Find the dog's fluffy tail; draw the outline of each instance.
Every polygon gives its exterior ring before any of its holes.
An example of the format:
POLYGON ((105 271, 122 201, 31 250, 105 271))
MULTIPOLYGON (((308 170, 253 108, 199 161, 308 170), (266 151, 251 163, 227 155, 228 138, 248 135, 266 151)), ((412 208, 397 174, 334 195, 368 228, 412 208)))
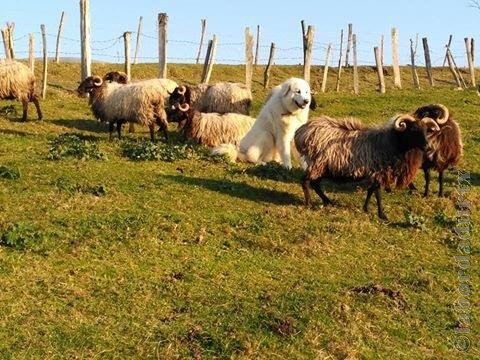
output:
POLYGON ((239 161, 245 161, 244 157, 246 157, 239 150, 237 146, 233 144, 222 144, 212 150, 211 154, 214 156, 218 156, 218 155, 227 157, 228 160, 232 162, 239 161))

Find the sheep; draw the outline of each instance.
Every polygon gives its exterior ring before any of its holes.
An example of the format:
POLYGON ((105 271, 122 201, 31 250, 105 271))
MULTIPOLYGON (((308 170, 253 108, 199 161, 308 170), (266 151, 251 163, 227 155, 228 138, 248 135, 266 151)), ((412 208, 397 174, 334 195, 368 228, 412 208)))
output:
POLYGON ((306 204, 310 206, 311 200, 309 189, 310 184, 322 200, 324 205, 333 204, 321 189, 320 184, 323 178, 329 178, 335 181, 368 179, 368 188, 363 210, 367 212, 370 199, 374 192, 377 201, 378 215, 380 219, 387 219, 381 203, 381 188, 394 184, 398 187, 403 187, 409 184, 415 176, 422 162, 422 154, 417 152, 417 156, 405 156, 412 149, 426 150, 428 144, 427 139, 426 126, 435 131, 439 131, 439 127, 432 119, 424 118, 421 122, 417 121, 411 115, 399 115, 383 126, 366 126, 356 119, 347 119, 339 120, 324 116, 311 120, 297 130, 294 138, 296 146, 306 166, 306 173, 303 179, 302 184, 306 204))
POLYGON ((194 140, 208 147, 214 147, 224 143, 238 144, 243 137, 248 131, 254 122, 254 118, 242 114, 230 113, 221 114, 215 113, 202 113, 187 104, 177 106, 176 110, 169 110, 169 120, 175 122, 185 122, 182 131, 185 137, 188 139, 194 140))
POLYGON ((33 102, 36 108, 38 119, 40 121, 43 117, 38 98, 35 92, 35 77, 33 71, 25 65, 19 62, 12 60, 0 60, 0 99, 5 100, 11 100, 16 99, 22 102, 23 110, 22 121, 26 121, 28 112, 28 103, 33 102))
POLYGON ((167 128, 168 124, 164 107, 163 87, 154 82, 146 83, 140 83, 122 84, 105 82, 98 76, 89 76, 80 84, 77 90, 80 96, 90 94, 90 103, 92 111, 99 120, 109 122, 110 139, 113 131, 113 124, 117 122, 117 129, 118 137, 121 138, 121 124, 126 121, 138 123, 149 127, 151 140, 155 142, 154 128, 156 122, 163 131, 166 139, 168 139, 167 128))
MULTIPOLYGON (((424 173, 425 181, 424 197, 429 196, 430 171, 432 168, 438 171, 439 190, 438 195, 443 198, 443 174, 446 169, 457 165, 463 153, 463 147, 459 125, 450 115, 448 108, 440 104, 432 104, 420 107, 413 112, 413 117, 419 120, 426 118, 431 118, 435 120, 441 129, 428 135, 429 150, 423 153, 423 160, 421 167, 424 173)), ((413 183, 409 185, 410 190, 415 190, 413 183)))
MULTIPOLYGON (((149 85, 150 84, 155 86, 158 85, 162 86, 164 90, 162 93, 167 102, 170 95, 179 85, 174 81, 169 79, 161 79, 155 79, 141 80, 135 81, 132 83, 149 85)), ((129 83, 128 77, 126 73, 118 71, 112 71, 107 73, 103 76, 103 80, 112 83, 112 82, 121 84, 125 84, 129 83)), ((132 133, 136 130, 133 122, 130 122, 129 127, 129 132, 132 133)), ((121 124, 117 124, 117 127, 122 125, 121 124)))
POLYGON ((172 108, 180 104, 188 104, 192 107, 201 112, 206 113, 212 112, 221 114, 226 113, 236 113, 249 115, 252 101, 252 95, 250 89, 247 88, 245 84, 239 83, 222 82, 213 85, 201 84, 194 86, 181 86, 176 88, 171 94, 169 100, 169 104, 172 108))

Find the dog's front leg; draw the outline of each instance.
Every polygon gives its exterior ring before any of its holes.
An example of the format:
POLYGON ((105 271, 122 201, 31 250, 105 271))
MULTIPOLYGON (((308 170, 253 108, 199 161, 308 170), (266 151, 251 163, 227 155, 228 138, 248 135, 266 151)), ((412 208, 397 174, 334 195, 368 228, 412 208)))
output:
POLYGON ((283 166, 287 168, 288 169, 292 169, 291 156, 290 140, 286 134, 282 134, 282 135, 278 142, 278 151, 280 154, 283 166))

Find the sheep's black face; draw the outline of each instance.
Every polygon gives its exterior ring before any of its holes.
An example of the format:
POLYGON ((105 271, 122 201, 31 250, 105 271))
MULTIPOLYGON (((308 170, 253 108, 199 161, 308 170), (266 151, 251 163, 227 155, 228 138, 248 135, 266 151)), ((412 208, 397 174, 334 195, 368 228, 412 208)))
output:
POLYGON ((185 95, 186 94, 180 94, 179 91, 179 87, 178 87, 170 94, 169 101, 170 108, 175 107, 186 102, 185 95))
POLYGON ((78 96, 82 97, 86 97, 88 93, 89 94, 96 88, 100 87, 102 81, 99 77, 95 76, 90 76, 86 78, 85 78, 80 84, 77 89, 78 96))
POLYGON ((428 118, 437 119, 441 118, 444 114, 443 115, 443 111, 439 106, 435 105, 427 105, 417 109, 414 113, 414 117, 417 119, 422 119, 428 117, 428 118))
POLYGON ((427 135, 426 128, 421 126, 417 121, 413 123, 408 123, 405 131, 397 132, 399 146, 401 152, 406 152, 413 149, 419 149, 423 151, 427 150, 428 146, 427 135))
POLYGON ((166 111, 167 117, 169 122, 175 122, 179 123, 188 118, 188 113, 177 108, 173 109, 170 107, 171 108, 167 108, 166 111))
POLYGON ((117 71, 113 71, 105 74, 103 78, 104 81, 115 82, 121 84, 127 84, 128 80, 127 76, 125 73, 117 71))

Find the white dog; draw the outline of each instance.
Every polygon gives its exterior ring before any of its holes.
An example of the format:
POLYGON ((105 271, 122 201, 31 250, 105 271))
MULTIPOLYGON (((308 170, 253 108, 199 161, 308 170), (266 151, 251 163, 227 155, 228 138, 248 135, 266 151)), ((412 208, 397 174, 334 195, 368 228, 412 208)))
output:
POLYGON ((291 169, 291 144, 296 130, 308 120, 309 107, 311 100, 310 86, 305 80, 297 78, 290 78, 280 85, 273 88, 252 127, 242 139, 238 148, 230 144, 223 144, 212 152, 216 154, 226 154, 233 160, 256 163, 265 163, 271 161, 277 161, 287 168, 291 169))

